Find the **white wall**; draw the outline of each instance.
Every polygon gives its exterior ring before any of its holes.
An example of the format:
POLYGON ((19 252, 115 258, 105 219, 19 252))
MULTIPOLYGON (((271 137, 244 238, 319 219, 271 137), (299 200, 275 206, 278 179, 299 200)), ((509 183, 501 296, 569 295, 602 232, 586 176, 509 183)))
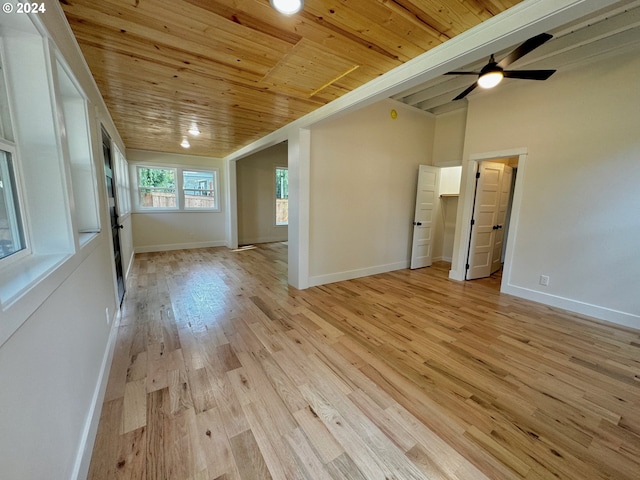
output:
POLYGON ((467 108, 460 108, 460 109, 438 115, 436 119, 435 133, 433 151, 433 164, 439 166, 444 166, 461 165, 463 154, 467 112, 467 108))
MULTIPOLYGON (((640 57, 637 50, 592 63, 579 69, 558 72, 546 82, 511 82, 490 93, 470 96, 464 156, 523 147, 529 151, 525 169, 517 171, 522 190, 522 199, 517 228, 510 228, 509 236, 515 239, 508 290, 511 293, 612 321, 640 328, 640 258, 637 253, 640 237, 640 145, 638 138, 638 113, 640 109, 640 57), (539 286, 539 277, 544 274, 550 277, 549 287, 539 286)), ((458 216, 456 248, 462 248, 466 241, 460 238, 463 204, 470 201, 462 191, 458 216)), ((459 261, 452 266, 455 271, 461 266, 459 261)), ((465 164, 464 183, 468 168, 465 164)))
MULTIPOLYGON (((7 480, 68 479, 72 477, 76 456, 83 445, 82 439, 100 376, 110 329, 105 316, 105 305, 114 313, 112 269, 108 237, 102 234, 92 253, 80 265, 0 349, 0 456, 0 477, 7 480)), ((88 449, 89 453, 94 440, 90 440, 88 449)))
POLYGON ((132 184, 137 181, 135 174, 135 164, 140 162, 149 164, 213 168, 217 168, 219 173, 219 188, 220 212, 136 212, 132 212, 133 247, 136 252, 146 252, 193 248, 199 248, 226 245, 226 230, 227 212, 225 186, 226 167, 225 162, 221 159, 188 155, 181 155, 130 149, 127 152, 127 159, 131 168, 130 180, 132 184))
POLYGON ((284 225, 275 225, 275 167, 288 167, 288 147, 286 142, 274 146, 237 161, 236 166, 238 210, 238 238, 239 244, 245 244, 284 241, 288 239, 288 227, 284 225))
POLYGON ((386 100, 314 127, 311 131, 309 262, 310 285, 314 285, 408 267, 410 256, 412 224, 414 212, 418 165, 431 164, 435 123, 434 116, 391 100, 386 100), (397 110, 397 119, 392 119, 389 112, 393 109, 397 110))

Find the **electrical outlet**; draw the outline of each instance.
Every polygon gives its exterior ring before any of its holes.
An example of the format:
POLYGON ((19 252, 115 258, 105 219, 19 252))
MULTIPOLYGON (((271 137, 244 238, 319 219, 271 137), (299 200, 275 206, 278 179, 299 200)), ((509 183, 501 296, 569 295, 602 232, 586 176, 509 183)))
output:
POLYGON ((543 286, 548 286, 549 284, 550 277, 546 275, 541 275, 540 277, 539 284, 543 286))
POLYGON ((106 307, 105 309, 106 319, 107 325, 110 325, 111 319, 109 309, 109 307, 106 307))

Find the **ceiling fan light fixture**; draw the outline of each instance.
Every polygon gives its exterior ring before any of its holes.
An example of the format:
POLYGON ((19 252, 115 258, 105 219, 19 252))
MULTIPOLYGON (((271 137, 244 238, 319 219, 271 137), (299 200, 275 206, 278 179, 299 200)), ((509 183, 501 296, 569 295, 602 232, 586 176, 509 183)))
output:
POLYGON ((304 0, 270 0, 270 3, 274 9, 283 14, 288 15, 292 15, 299 12, 303 8, 304 0))
POLYGON ((197 125, 194 124, 188 131, 188 133, 194 136, 198 136, 201 133, 197 125))
POLYGON ((477 82, 479 86, 483 88, 488 89, 492 88, 496 86, 501 82, 504 77, 503 71, 490 71, 480 76, 477 82))
POLYGON ((180 145, 181 145, 181 147, 186 149, 190 148, 190 144, 187 138, 185 137, 184 137, 180 145))

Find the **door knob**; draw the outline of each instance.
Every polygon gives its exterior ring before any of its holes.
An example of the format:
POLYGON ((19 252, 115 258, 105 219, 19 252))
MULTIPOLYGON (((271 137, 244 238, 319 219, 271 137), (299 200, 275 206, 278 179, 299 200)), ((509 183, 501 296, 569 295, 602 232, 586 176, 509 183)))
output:
POLYGON ((423 224, 420 222, 415 222, 414 220, 413 225, 416 226, 420 226, 423 224))

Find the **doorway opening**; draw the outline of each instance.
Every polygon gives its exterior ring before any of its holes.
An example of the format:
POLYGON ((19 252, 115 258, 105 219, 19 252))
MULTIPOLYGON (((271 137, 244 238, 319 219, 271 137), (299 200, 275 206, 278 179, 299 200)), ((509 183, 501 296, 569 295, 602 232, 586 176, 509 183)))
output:
POLYGON ((279 243, 288 241, 289 211, 288 207, 289 189, 288 146, 287 142, 282 142, 236 161, 237 228, 238 246, 243 246, 267 243, 279 243))
POLYGON ((473 199, 473 212, 471 220, 471 228, 468 241, 467 259, 465 267, 465 280, 478 280, 483 279, 487 285, 499 289, 501 281, 503 265, 505 258, 513 196, 519 156, 479 161, 475 178, 475 189, 473 199))
POLYGON ((461 187, 463 203, 457 225, 460 231, 456 233, 456 242, 452 267, 448 277, 456 280, 485 279, 478 281, 491 284, 502 291, 510 282, 513 252, 516 239, 517 227, 522 194, 522 186, 528 153, 526 147, 510 150, 484 153, 471 155, 466 167, 466 176, 461 187), (493 169, 485 178, 492 180, 493 185, 485 189, 484 195, 489 197, 489 201, 476 195, 476 188, 480 180, 477 176, 479 171, 482 179, 482 170, 493 165, 493 169), (489 204, 494 204, 500 216, 488 207, 489 204), (504 169, 512 171, 505 175, 504 169), (474 234, 480 234, 474 239, 474 234))

